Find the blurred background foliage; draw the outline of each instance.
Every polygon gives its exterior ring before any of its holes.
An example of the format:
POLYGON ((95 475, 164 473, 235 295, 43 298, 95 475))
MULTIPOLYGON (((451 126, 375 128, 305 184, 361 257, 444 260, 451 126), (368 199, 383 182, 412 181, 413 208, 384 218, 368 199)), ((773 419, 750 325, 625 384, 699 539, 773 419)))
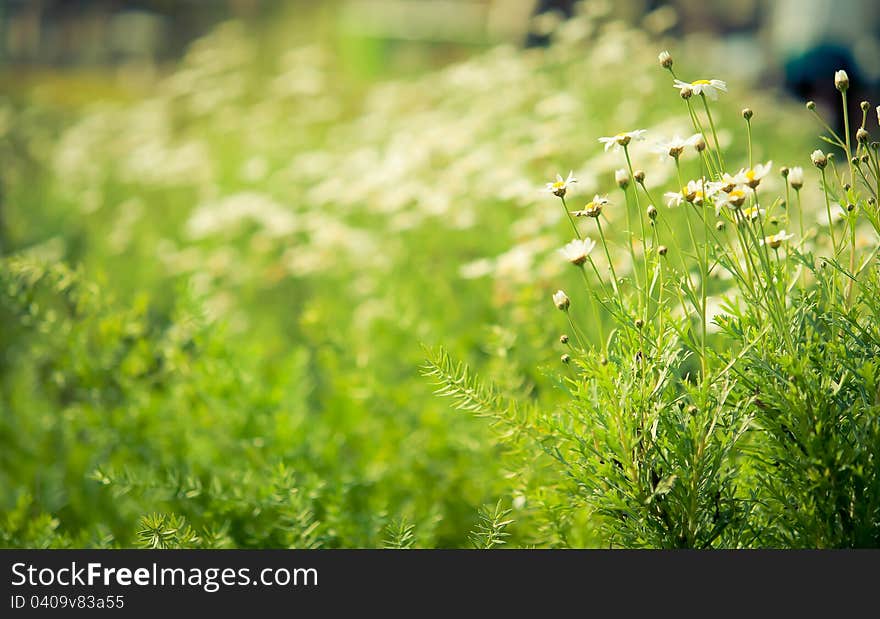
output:
MULTIPOLYGON (((616 160, 599 149, 596 137, 643 126, 659 138, 689 130, 677 95, 655 63, 658 50, 672 48, 684 75, 728 78, 733 95, 720 107, 721 124, 733 124, 746 103, 756 110, 756 159, 785 157, 791 165, 806 165, 812 141, 805 114, 782 95, 784 58, 763 53, 772 26, 768 8, 757 2, 588 2, 543 14, 529 1, 129 2, 45 2, 3 2, 0 86, 0 343, 0 544, 7 546, 123 546, 368 547, 402 543, 423 546, 515 545, 600 546, 589 512, 570 509, 574 501, 550 462, 527 448, 499 447, 487 425, 449 409, 419 374, 425 345, 443 344, 509 393, 553 408, 561 397, 543 370, 560 356, 550 294, 568 274, 556 253, 567 224, 539 188, 558 171, 576 170, 579 196, 611 191, 616 160), (489 525, 504 520, 504 536, 489 525)), ((670 184, 670 170, 646 150, 635 153, 653 185, 670 184)), ((722 131, 734 159, 745 149, 722 131)))

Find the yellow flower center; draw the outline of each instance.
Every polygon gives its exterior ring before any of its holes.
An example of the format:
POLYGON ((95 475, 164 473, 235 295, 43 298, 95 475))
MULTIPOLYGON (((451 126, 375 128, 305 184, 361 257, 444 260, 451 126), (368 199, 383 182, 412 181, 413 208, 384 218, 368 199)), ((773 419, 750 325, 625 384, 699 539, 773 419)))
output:
POLYGON ((749 169, 746 173, 746 178, 749 180, 754 180, 756 176, 756 173, 754 169, 749 169))
POLYGON ((693 86, 702 85, 710 85, 711 83, 709 80, 701 79, 693 82, 692 83, 693 86))
POLYGON ((558 189, 564 187, 565 185, 565 181, 555 181, 552 186, 554 189, 558 189))

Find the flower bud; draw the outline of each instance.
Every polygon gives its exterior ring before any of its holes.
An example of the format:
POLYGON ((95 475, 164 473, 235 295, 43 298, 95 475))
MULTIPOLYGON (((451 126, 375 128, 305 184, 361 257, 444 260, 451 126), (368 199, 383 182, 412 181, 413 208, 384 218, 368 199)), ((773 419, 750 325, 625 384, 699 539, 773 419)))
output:
POLYGON ((564 364, 566 364, 570 363, 570 357, 568 354, 564 354, 560 357, 560 361, 564 364))
POLYGON ((724 221, 718 221, 715 226, 716 230, 719 231, 723 231, 726 227, 726 225, 724 221))
POLYGON ((657 250, 659 255, 661 256, 665 256, 668 252, 668 248, 664 245, 660 245, 657 250))
POLYGON ((665 50, 658 55, 658 60, 662 68, 670 69, 673 65, 673 59, 669 51, 665 50))
POLYGON ((656 218, 658 214, 657 210, 653 205, 649 205, 646 210, 648 218, 652 220, 656 219, 656 218))
POLYGON ((827 165, 828 159, 827 155, 820 150, 816 148, 813 152, 810 157, 812 162, 816 167, 820 169, 824 169, 827 165))
POLYGON ((860 107, 863 112, 867 112, 868 111, 870 107, 870 103, 867 101, 865 101, 864 100, 860 102, 860 107))
POLYGON ((706 149, 707 145, 702 135, 698 135, 694 141, 694 147, 697 152, 702 152, 706 149))
POLYGON ((859 143, 866 144, 869 142, 870 134, 863 128, 859 128, 856 133, 856 137, 859 143))
POLYGON ((646 175, 645 174, 644 170, 638 169, 640 170, 635 170, 635 171, 633 175, 635 181, 640 184, 644 183, 646 175))
POLYGON ((644 321, 640 318, 638 319, 636 319, 635 324, 634 322, 636 328, 641 330, 644 325, 644 321))
POLYGON ((752 109, 747 107, 743 109, 741 113, 742 113, 743 118, 748 121, 752 118, 754 114, 752 109))
POLYGON ((694 405, 689 405, 686 410, 687 414, 691 416, 695 416, 697 414, 698 410, 696 406, 694 405))
POLYGON ((564 291, 558 290, 552 297, 555 305, 559 310, 566 311, 570 308, 570 300, 564 291))
POLYGON ((851 203, 848 203, 846 207, 846 209, 848 212, 852 212, 855 208, 855 204, 851 203))
POLYGON ((621 189, 626 189, 629 183, 629 175, 626 169, 619 169, 615 171, 615 181, 621 189))
POLYGON ((686 100, 690 99, 693 95, 693 90, 689 86, 685 86, 680 89, 680 94, 681 98, 686 100))
POLYGON ((811 110, 815 110, 816 106, 815 102, 811 100, 810 100, 805 103, 807 109, 813 111, 811 110))
POLYGON ((787 166, 783 166, 780 168, 780 172, 783 178, 788 178, 790 171, 790 170, 787 166))
POLYGON ((845 70, 839 70, 835 72, 834 79, 835 88, 841 92, 845 92, 849 87, 849 78, 845 70))
POLYGON ((560 335, 559 340, 561 344, 568 344, 569 340, 569 339, 568 335, 564 334, 560 335))

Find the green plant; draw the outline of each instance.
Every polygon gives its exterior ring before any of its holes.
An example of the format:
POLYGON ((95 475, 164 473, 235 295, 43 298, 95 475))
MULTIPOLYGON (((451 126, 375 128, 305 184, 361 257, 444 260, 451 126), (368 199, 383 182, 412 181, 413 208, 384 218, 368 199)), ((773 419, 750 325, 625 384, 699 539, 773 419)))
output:
POLYGON ((425 372, 438 383, 438 394, 455 398, 457 407, 506 423, 556 461, 558 473, 567 481, 571 509, 587 508, 600 519, 604 539, 612 546, 666 548, 751 547, 863 547, 880 545, 878 341, 878 194, 880 178, 877 149, 866 128, 869 103, 862 103, 863 117, 852 149, 847 112, 848 77, 841 71, 835 77, 848 133, 842 138, 831 130, 822 138, 840 149, 848 171, 838 171, 830 155, 817 150, 810 157, 820 179, 826 218, 810 222, 800 198, 805 176, 801 167, 780 169, 785 192, 774 200, 767 188, 772 165, 753 162, 752 109, 744 109, 748 163, 736 173, 728 166, 710 103, 728 90, 721 80, 682 81, 676 76, 671 55, 664 51, 659 62, 671 74, 694 130, 692 137, 658 143, 658 151, 673 165, 678 189, 664 193, 665 208, 643 171, 634 169, 632 150, 646 132, 641 129, 598 139, 621 154, 614 180, 621 193, 619 204, 600 194, 575 211, 567 202, 577 181, 571 173, 547 184, 546 190, 558 198, 574 238, 560 252, 578 273, 586 308, 560 289, 551 298, 566 319, 561 369, 554 374, 569 400, 556 411, 521 415, 518 410, 535 405, 502 398, 442 352, 431 359, 425 372), (580 219, 595 225, 596 241, 585 234, 580 219), (686 166, 699 172, 697 179, 685 181, 686 166), (696 155, 697 166, 683 162, 690 152, 696 155), (845 205, 836 219, 830 204, 845 205), (614 222, 607 215, 612 210, 624 211, 614 222), (616 228, 622 247, 607 233, 616 228), (797 224, 801 238, 785 230, 797 224))

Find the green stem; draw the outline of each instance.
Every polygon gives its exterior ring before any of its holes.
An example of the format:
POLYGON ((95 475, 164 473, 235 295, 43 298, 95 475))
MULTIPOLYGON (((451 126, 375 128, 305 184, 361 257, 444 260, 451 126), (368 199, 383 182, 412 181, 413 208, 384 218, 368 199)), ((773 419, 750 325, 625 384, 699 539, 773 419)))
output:
POLYGON ((752 137, 752 133, 750 119, 746 119, 747 125, 748 146, 749 168, 753 168, 753 158, 752 137))
POLYGON ((833 254, 836 260, 837 254, 837 245, 834 230, 833 221, 828 194, 828 188, 826 182, 826 177, 825 168, 821 168, 822 187, 828 221, 830 238, 832 242, 833 254))
POLYGON ((618 297, 618 301, 622 302, 620 296, 616 274, 604 234, 599 217, 595 218, 600 237, 609 266, 609 269, 612 276, 612 287, 615 293, 618 297))
POLYGON ((576 225, 574 219, 571 214, 567 207, 566 202, 564 196, 560 196, 561 202, 565 213, 578 240, 582 238, 576 225))
POLYGON ((852 160, 851 142, 848 111, 847 98, 847 92, 844 88, 841 92, 845 132, 846 155, 850 173, 850 184, 855 183, 855 177, 853 169, 852 160))
MULTIPOLYGON (((643 311, 644 311, 643 319, 647 322, 648 306, 648 293, 649 281, 648 262, 647 239, 644 223, 644 215, 640 203, 638 188, 635 178, 630 156, 627 147, 624 147, 624 151, 634 195, 639 218, 643 251, 644 283, 643 295, 644 303, 643 311)), ((633 271, 635 272, 636 266, 634 261, 633 266, 633 271)))
POLYGON ((700 95, 706 112, 715 143, 715 150, 718 161, 720 171, 725 169, 720 143, 718 139, 716 130, 713 118, 711 114, 705 94, 701 93, 700 95))

